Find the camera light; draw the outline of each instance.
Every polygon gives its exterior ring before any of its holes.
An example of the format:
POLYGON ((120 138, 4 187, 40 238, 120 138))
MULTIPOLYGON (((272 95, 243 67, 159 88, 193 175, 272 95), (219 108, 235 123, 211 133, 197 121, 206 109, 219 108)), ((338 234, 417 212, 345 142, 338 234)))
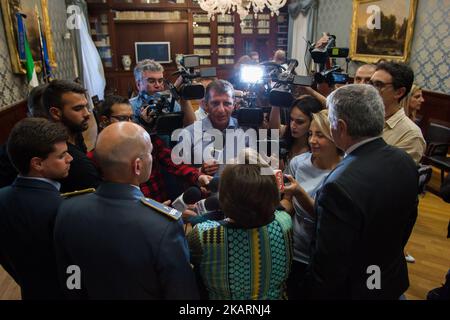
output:
POLYGON ((262 66, 254 65, 242 65, 240 71, 241 81, 245 83, 254 84, 261 82, 262 82, 264 73, 264 69, 262 66))

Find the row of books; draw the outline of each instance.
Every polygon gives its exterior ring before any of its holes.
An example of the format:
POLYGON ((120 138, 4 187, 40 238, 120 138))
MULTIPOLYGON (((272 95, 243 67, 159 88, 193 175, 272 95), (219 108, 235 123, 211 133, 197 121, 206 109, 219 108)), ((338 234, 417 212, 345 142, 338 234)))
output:
POLYGON ((181 13, 178 11, 163 12, 163 11, 159 12, 151 11, 116 11, 115 20, 181 20, 181 13))

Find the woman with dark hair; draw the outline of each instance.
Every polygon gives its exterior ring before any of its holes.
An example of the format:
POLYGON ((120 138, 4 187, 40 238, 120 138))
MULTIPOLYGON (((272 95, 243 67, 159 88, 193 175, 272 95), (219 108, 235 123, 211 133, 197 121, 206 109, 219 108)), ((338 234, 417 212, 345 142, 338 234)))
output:
MULTIPOLYGON (((263 169, 271 169, 264 161, 260 159, 249 163, 257 164, 232 164, 226 166, 221 176, 219 191, 220 205, 226 219, 222 221, 207 221, 196 225, 188 236, 192 262, 197 273, 200 277, 210 299, 234 300, 238 299, 255 300, 280 299, 286 298, 286 280, 289 274, 292 256, 292 219, 286 212, 276 210, 279 203, 279 193, 274 175, 261 175, 263 169)), ((253 158, 252 153, 247 151, 246 160, 253 158)))
MULTIPOLYGON (((288 153, 282 160, 285 160, 284 168, 287 168, 290 161, 292 159, 296 156, 309 151, 308 136, 309 128, 312 120, 313 114, 321 111, 323 107, 319 100, 309 95, 303 95, 294 101, 290 109, 289 123, 285 125, 280 125, 280 108, 276 107, 273 107, 270 115, 269 125, 271 129, 280 129, 280 137, 285 141, 285 146, 284 146, 288 153)), ((281 161, 279 165, 283 165, 281 161)))

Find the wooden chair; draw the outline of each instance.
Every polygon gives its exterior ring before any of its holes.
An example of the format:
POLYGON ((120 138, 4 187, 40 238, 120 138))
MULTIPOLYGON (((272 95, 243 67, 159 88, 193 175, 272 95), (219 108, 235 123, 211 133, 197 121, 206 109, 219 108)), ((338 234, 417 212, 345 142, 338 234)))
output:
POLYGON ((430 164, 440 169, 441 171, 441 184, 444 180, 445 176, 445 172, 450 172, 450 157, 448 157, 448 150, 450 146, 450 127, 436 122, 431 122, 428 127, 426 136, 425 138, 427 142, 427 148, 422 162, 425 164, 430 164))

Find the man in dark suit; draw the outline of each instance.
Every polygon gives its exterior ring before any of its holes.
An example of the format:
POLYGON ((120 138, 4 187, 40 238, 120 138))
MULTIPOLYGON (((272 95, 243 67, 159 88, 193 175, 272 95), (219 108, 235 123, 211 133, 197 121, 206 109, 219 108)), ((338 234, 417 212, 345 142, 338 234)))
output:
POLYGON ((21 289, 23 299, 55 299, 63 297, 59 287, 53 243, 53 228, 57 209, 62 200, 59 193, 60 184, 54 180, 67 177, 72 159, 68 152, 67 143, 68 135, 64 127, 60 124, 50 122, 42 118, 28 118, 21 121, 13 128, 8 141, 7 150, 12 163, 20 173, 11 186, 0 189, 0 263, 19 285, 21 289))
POLYGON ((104 180, 95 193, 73 197, 61 205, 55 225, 55 243, 59 273, 67 295, 72 298, 89 299, 194 299, 198 297, 194 274, 189 263, 189 253, 179 212, 145 198, 139 188, 139 184, 148 180, 152 165, 152 146, 150 136, 142 127, 130 122, 120 122, 109 125, 99 135, 94 155, 103 174, 104 180), (79 269, 78 278, 75 270, 72 275, 70 271, 79 269))
POLYGON ((418 173, 414 161, 404 151, 386 144, 381 137, 384 124, 384 104, 376 89, 367 85, 348 85, 337 90, 329 96, 327 102, 333 138, 337 146, 346 152, 345 158, 327 178, 316 198, 315 209, 318 218, 315 240, 312 247, 312 258, 309 271, 303 287, 304 294, 314 299, 399 299, 409 286, 407 267, 403 252, 417 217, 418 191, 418 173))

